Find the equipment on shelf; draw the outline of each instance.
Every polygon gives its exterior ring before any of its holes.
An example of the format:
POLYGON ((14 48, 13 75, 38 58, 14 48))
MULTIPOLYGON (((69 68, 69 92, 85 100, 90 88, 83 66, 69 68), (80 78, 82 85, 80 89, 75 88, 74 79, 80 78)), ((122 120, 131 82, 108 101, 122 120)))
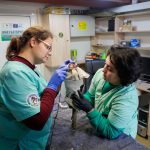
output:
POLYGON ((138 134, 143 137, 147 137, 147 133, 148 121, 149 105, 147 103, 147 105, 140 107, 139 106, 139 110, 138 125, 138 134))
POLYGON ((115 27, 115 20, 116 19, 112 18, 108 20, 108 31, 114 31, 115 27))
POLYGON ((149 109, 149 101, 150 97, 149 93, 145 94, 141 94, 139 97, 139 105, 138 112, 139 110, 138 117, 138 131, 137 133, 141 136, 146 138, 148 135, 147 136, 148 125, 149 109))

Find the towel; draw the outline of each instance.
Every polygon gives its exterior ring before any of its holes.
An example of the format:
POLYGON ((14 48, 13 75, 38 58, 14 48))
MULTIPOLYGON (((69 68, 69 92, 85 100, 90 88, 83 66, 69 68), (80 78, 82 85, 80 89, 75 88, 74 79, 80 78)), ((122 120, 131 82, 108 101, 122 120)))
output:
POLYGON ((90 75, 84 71, 84 70, 79 67, 74 67, 76 68, 72 68, 68 71, 67 80, 80 80, 84 78, 88 78, 90 75))

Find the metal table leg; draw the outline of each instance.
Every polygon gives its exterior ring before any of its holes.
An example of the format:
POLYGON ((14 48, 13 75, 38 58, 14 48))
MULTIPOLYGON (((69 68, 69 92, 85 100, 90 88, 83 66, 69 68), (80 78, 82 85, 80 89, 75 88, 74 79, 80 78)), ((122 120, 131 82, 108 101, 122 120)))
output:
POLYGON ((72 109, 72 128, 75 129, 76 129, 77 116, 77 110, 73 108, 72 109))

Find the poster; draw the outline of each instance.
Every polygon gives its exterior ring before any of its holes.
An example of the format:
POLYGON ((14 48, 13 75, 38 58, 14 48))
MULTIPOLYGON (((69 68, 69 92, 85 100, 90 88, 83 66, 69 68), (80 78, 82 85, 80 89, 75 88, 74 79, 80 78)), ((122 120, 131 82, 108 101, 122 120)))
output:
POLYGON ((22 24, 12 23, 1 23, 1 41, 9 41, 13 38, 11 37, 17 37, 21 35, 22 35, 23 31, 24 31, 23 26, 22 24))
POLYGON ((31 21, 30 16, 18 16, 14 15, 16 16, 11 15, 11 16, 4 15, 0 15, 0 61, 1 59, 0 64, 0 70, 5 63, 7 61, 6 56, 6 52, 9 45, 10 41, 12 38, 12 37, 16 36, 20 36, 24 30, 31 26, 31 21))

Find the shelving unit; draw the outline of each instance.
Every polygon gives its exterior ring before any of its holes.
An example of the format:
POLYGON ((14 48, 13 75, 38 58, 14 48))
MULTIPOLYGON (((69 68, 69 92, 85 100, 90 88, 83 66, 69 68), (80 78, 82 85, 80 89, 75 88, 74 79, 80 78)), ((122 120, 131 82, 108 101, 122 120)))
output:
POLYGON ((94 38, 93 36, 91 40, 92 42, 92 46, 99 46, 99 47, 103 45, 105 46, 109 46, 113 44, 114 44, 114 38, 115 32, 113 31, 108 31, 108 21, 110 18, 111 17, 108 17, 104 18, 96 18, 95 20, 95 24, 96 30, 95 28, 96 33, 94 38))
POLYGON ((126 14, 116 16, 115 21, 115 43, 120 43, 122 40, 129 41, 132 39, 139 39, 141 43, 140 42, 141 46, 138 48, 137 49, 141 51, 142 50, 150 50, 150 44, 149 40, 150 36, 150 11, 146 11, 144 12, 140 12, 136 13, 126 14), (129 31, 125 30, 122 29, 124 22, 127 21, 127 20, 131 22, 131 26, 129 31))
POLYGON ((96 18, 96 35, 91 40, 91 44, 92 50, 99 49, 99 47, 104 46, 110 46, 114 44, 120 44, 121 41, 129 41, 132 39, 139 39, 140 41, 140 47, 137 48, 143 56, 144 55, 149 55, 150 57, 150 40, 149 42, 150 36, 150 11, 145 11, 145 12, 127 13, 129 14, 116 15, 114 19, 115 19, 115 30, 113 31, 108 31, 108 20, 111 19, 107 17, 103 18, 96 18), (129 27, 128 25, 126 30, 122 27, 125 27, 124 24, 127 20, 132 24, 129 27))
POLYGON ((121 33, 119 34, 124 33, 132 33, 130 34, 135 33, 150 33, 150 31, 147 30, 143 31, 145 30, 141 31, 127 31, 115 32, 117 33, 121 33))
POLYGON ((96 34, 101 34, 105 35, 106 33, 106 35, 110 34, 114 34, 114 31, 109 31, 105 32, 96 32, 96 34))

